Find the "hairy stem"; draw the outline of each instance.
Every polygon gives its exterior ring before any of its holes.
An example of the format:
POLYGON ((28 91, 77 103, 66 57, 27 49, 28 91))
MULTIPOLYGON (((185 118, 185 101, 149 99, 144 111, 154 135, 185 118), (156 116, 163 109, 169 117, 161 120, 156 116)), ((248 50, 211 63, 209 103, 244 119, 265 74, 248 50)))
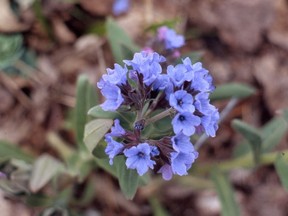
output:
POLYGON ((165 117, 169 116, 169 114, 170 116, 172 112, 173 114, 173 108, 170 108, 166 110, 146 120, 145 126, 146 125, 148 125, 157 121, 164 118, 165 117))

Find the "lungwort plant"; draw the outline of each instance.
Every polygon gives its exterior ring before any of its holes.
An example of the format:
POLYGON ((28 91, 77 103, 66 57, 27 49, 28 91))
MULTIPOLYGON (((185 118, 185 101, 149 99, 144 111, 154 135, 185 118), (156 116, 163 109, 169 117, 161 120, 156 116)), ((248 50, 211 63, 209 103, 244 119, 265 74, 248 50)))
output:
MULTIPOLYGON (((214 188, 219 195, 222 206, 222 215, 241 215, 234 197, 233 187, 227 176, 230 171, 241 168, 249 169, 266 164, 275 164, 276 170, 284 187, 288 189, 287 160, 288 150, 272 151, 287 131, 288 113, 284 111, 261 128, 256 128, 239 120, 232 121, 232 127, 244 137, 244 141, 235 146, 233 158, 222 161, 201 163, 197 160, 200 148, 209 137, 215 137, 220 122, 240 100, 255 94, 255 89, 243 84, 235 83, 220 85, 214 88, 212 74, 194 59, 199 59, 199 53, 193 52, 184 55, 179 50, 185 44, 184 37, 168 27, 150 27, 156 31, 156 36, 147 42, 142 51, 112 19, 106 21, 106 34, 116 63, 112 69, 108 68, 97 84, 91 84, 86 76, 81 75, 77 82, 76 106, 73 112, 75 138, 77 146, 65 143, 56 133, 49 133, 47 137, 48 144, 58 153, 58 158, 47 154, 37 156, 27 153, 15 146, 4 141, 0 141, 0 187, 9 195, 25 201, 29 205, 42 207, 42 215, 83 215, 80 209, 91 203, 94 197, 95 171, 102 169, 119 181, 119 186, 126 198, 132 199, 140 186, 159 183, 162 175, 161 185, 171 179, 194 188, 214 188), (212 102, 220 100, 230 100, 220 114, 212 102), (74 195, 78 184, 84 189, 81 196, 74 195)), ((152 207, 160 204, 153 198, 151 202, 152 207)))

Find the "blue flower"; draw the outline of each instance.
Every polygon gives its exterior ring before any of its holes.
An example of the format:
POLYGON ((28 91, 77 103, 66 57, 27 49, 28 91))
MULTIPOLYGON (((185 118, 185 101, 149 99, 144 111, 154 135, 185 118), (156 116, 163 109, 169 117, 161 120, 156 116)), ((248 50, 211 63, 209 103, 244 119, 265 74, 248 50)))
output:
POLYGON ((190 94, 186 92, 188 91, 183 90, 179 90, 174 93, 175 94, 170 94, 169 102, 170 106, 171 106, 175 109, 180 112, 185 112, 185 111, 193 113, 195 110, 195 108, 193 104, 193 96, 190 94))
POLYGON ((171 83, 168 76, 166 75, 168 74, 160 74, 154 82, 152 88, 153 86, 153 90, 163 90, 171 83))
POLYGON ((124 60, 124 61, 128 66, 132 66, 133 70, 134 70, 143 75, 143 82, 148 86, 150 85, 158 78, 162 71, 162 67, 161 67, 160 63, 165 61, 165 58, 157 53, 156 52, 150 53, 143 51, 140 53, 135 53, 132 60, 124 60))
POLYGON ((214 108, 209 115, 204 115, 206 116, 201 117, 201 124, 205 130, 205 131, 208 136, 215 137, 217 129, 218 129, 218 122, 220 117, 219 114, 218 110, 213 106, 212 105, 210 106, 214 107, 214 108))
POLYGON ((121 92, 120 88, 115 85, 108 83, 106 83, 101 90, 102 95, 106 98, 106 100, 101 106, 104 111, 114 111, 122 104, 124 100, 121 94, 121 92))
POLYGON ((182 152, 186 153, 194 151, 194 148, 191 142, 190 141, 190 137, 185 135, 181 132, 180 133, 176 135, 171 138, 173 149, 177 152, 182 152))
MULTIPOLYGON (((189 78, 190 79, 186 78, 187 81, 192 81, 191 86, 192 89, 203 92, 212 91, 213 91, 215 87, 211 84, 213 80, 211 75, 209 75, 209 71, 202 67, 202 63, 198 62, 194 64, 192 64, 190 59, 188 57, 183 60, 182 61, 186 68, 188 72, 186 73, 190 75, 189 78)), ((189 76, 187 75, 186 75, 187 77, 189 76)))
POLYGON ((193 152, 186 153, 182 152, 172 152, 171 155, 171 165, 173 173, 181 176, 184 175, 188 175, 187 170, 191 168, 192 164, 198 156, 198 152, 195 151, 193 152))
POLYGON ((172 167, 168 164, 164 164, 158 171, 158 173, 162 173, 162 178, 167 181, 171 179, 173 175, 172 167))
POLYGON ((195 126, 198 126, 201 122, 200 118, 197 116, 196 116, 189 112, 182 112, 184 113, 179 113, 173 118, 172 122, 174 133, 177 134, 181 132, 182 131, 184 135, 189 136, 193 135, 195 132, 195 126))
POLYGON ((209 97, 209 93, 202 92, 204 93, 198 93, 195 97, 195 99, 194 104, 197 110, 201 112, 201 113, 205 115, 209 115, 213 110, 214 112, 214 106, 213 106, 208 102, 210 102, 209 97))
POLYGON ((124 145, 120 143, 115 141, 116 140, 113 140, 111 136, 105 136, 105 140, 107 143, 107 145, 105 149, 105 153, 108 155, 110 160, 109 161, 110 165, 114 164, 113 163, 113 160, 115 156, 121 153, 122 153, 123 149, 124 149, 124 145))
POLYGON ((119 64, 114 64, 114 70, 109 68, 107 70, 107 74, 104 74, 102 77, 105 82, 109 82, 109 83, 117 85, 120 84, 125 84, 127 79, 126 77, 127 75, 127 70, 126 66, 122 68, 119 64))
POLYGON ((115 119, 114 122, 114 126, 111 127, 111 132, 106 134, 105 136, 120 137, 123 135, 125 135, 126 131, 124 130, 120 124, 120 123, 119 119, 115 119))
POLYGON ((174 84, 174 85, 178 87, 182 85, 186 79, 186 74, 187 70, 185 66, 183 64, 179 64, 174 67, 175 66, 169 65, 167 68, 167 73, 170 78, 174 84))
POLYGON ((153 169, 155 162, 156 161, 151 160, 151 155, 150 157, 151 152, 151 148, 150 148, 149 144, 145 143, 141 143, 136 146, 130 147, 132 148, 126 149, 124 150, 124 154, 127 158, 126 163, 127 168, 132 169, 136 169, 139 175, 141 176, 147 172, 149 168, 153 169))
POLYGON ((113 14, 116 15, 116 16, 126 12, 129 8, 130 7, 130 3, 129 0, 114 0, 113 9, 113 14))
POLYGON ((182 47, 184 44, 184 38, 182 35, 178 35, 174 30, 169 28, 165 26, 158 28, 158 38, 160 41, 164 41, 166 50, 167 49, 173 49, 182 47))

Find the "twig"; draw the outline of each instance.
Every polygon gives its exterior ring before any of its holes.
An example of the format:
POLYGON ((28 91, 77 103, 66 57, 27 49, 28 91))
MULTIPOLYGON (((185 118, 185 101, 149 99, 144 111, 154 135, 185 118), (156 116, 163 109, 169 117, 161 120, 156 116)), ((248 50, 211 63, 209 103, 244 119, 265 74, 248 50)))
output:
POLYGON ((19 89, 16 83, 8 76, 2 71, 0 71, 0 79, 2 82, 2 83, 12 95, 14 95, 17 100, 26 108, 30 108, 31 104, 31 101, 27 95, 26 95, 20 90, 19 89))

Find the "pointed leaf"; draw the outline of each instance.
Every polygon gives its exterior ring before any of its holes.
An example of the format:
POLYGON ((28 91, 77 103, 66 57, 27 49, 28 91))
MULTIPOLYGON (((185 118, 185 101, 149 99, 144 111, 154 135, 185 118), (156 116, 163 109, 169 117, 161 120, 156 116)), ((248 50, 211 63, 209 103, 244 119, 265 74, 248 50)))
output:
POLYGON ((275 166, 277 173, 279 176, 282 184, 286 191, 288 191, 288 155, 284 154, 278 156, 275 162, 275 166))
POLYGON ((83 146, 83 141, 84 131, 85 125, 88 120, 87 111, 96 104, 98 100, 95 88, 91 85, 89 81, 87 76, 83 75, 82 75, 78 77, 77 84, 76 103, 75 112, 76 135, 76 136, 79 146, 83 146))
POLYGON ((107 145, 105 141, 103 140, 101 140, 94 149, 92 153, 96 158, 107 158, 107 156, 105 152, 105 149, 107 145))
POLYGON ((95 119, 88 123, 85 127, 84 143, 91 154, 95 148, 100 141, 109 130, 113 124, 113 120, 109 119, 95 119))
POLYGON ((243 99, 241 98, 246 98, 254 94, 255 94, 256 90, 252 87, 244 84, 236 83, 228 83, 230 84, 225 84, 218 86, 217 87, 213 93, 211 94, 210 99, 213 101, 218 100, 222 100, 232 98, 238 98, 243 99))
POLYGON ((263 152, 268 152, 272 150, 281 140, 287 131, 288 127, 287 126, 287 122, 283 121, 285 120, 279 118, 273 122, 272 121, 273 125, 271 124, 270 124, 263 128, 262 133, 261 132, 263 142, 262 144, 263 152))
MULTIPOLYGON (((262 153, 268 152, 272 150, 281 140, 287 131, 288 130, 288 126, 286 121, 282 117, 276 117, 271 120, 262 127, 260 131, 261 136, 262 140, 261 149, 262 147, 262 153)), ((241 156, 250 152, 251 148, 250 149, 249 144, 246 140, 237 145, 236 147, 233 154, 237 157, 241 156)))
POLYGON ((96 118, 107 119, 119 119, 120 121, 121 126, 125 128, 130 129, 135 119, 135 114, 132 112, 119 112, 104 111, 101 107, 102 106, 98 105, 93 107, 88 111, 88 115, 92 116, 96 118))
POLYGON ((253 155, 255 163, 258 163, 260 158, 261 150, 261 146, 262 140, 259 131, 255 128, 251 126, 246 123, 239 120, 233 120, 232 123, 232 127, 242 135, 249 143, 253 152, 253 155))
POLYGON ((121 190, 126 198, 129 199, 133 199, 134 195, 136 194, 139 182, 139 176, 136 171, 137 170, 127 169, 124 156, 119 156, 114 159, 114 163, 116 167, 119 183, 121 190))
POLYGON ((29 186, 32 192, 36 192, 42 188, 44 186, 60 171, 64 169, 64 165, 61 162, 54 158, 49 155, 44 155, 40 156, 34 163, 32 171, 31 178, 29 182, 29 186))
POLYGON ((117 178, 117 172, 115 164, 115 162, 112 167, 109 163, 109 159, 108 158, 104 159, 95 158, 95 160, 98 166, 116 178, 117 178))
POLYGON ((221 202, 222 208, 221 215, 224 216, 236 216, 240 215, 239 208, 235 200, 235 199, 232 186, 229 181, 227 177, 216 169, 214 169, 211 174, 211 177, 214 183, 221 202))
POLYGON ((28 162, 33 162, 33 156, 22 151, 19 147, 14 144, 8 143, 10 142, 2 141, 0 139, 0 160, 13 159, 17 159, 22 160, 28 162))
POLYGON ((163 208, 163 207, 157 198, 153 197, 149 199, 149 204, 150 202, 153 211, 153 215, 156 216, 168 216, 169 214, 165 208, 163 208))
POLYGON ((23 53, 23 38, 21 34, 0 34, 0 60, 1 58, 0 65, 0 69, 4 69, 12 65, 20 58, 23 53))
POLYGON ((116 62, 120 64, 123 64, 122 60, 125 59, 131 59, 133 53, 139 51, 140 49, 132 40, 123 29, 120 28, 117 24, 112 18, 108 18, 106 24, 106 31, 108 40, 110 45, 116 62))

